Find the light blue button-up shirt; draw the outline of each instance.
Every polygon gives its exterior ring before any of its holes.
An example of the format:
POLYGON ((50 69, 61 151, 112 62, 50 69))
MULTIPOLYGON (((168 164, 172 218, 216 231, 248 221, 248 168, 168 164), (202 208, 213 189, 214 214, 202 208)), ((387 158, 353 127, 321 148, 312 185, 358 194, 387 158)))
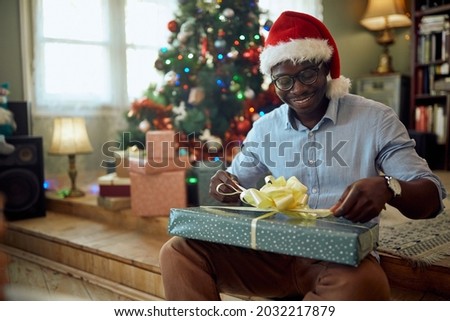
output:
POLYGON ((328 208, 335 204, 347 186, 359 179, 378 175, 382 172, 398 179, 408 181, 420 178, 430 179, 436 184, 442 199, 446 197, 446 191, 438 177, 432 173, 424 159, 416 154, 414 140, 410 139, 406 128, 392 109, 384 104, 358 96, 349 94, 339 99, 331 100, 326 113, 320 122, 311 131, 294 117, 288 106, 284 104, 262 117, 254 123, 244 142, 241 150, 227 170, 237 176, 241 185, 247 188, 254 187, 269 173, 276 177, 283 176, 287 179, 295 175, 308 189, 310 208, 328 208))

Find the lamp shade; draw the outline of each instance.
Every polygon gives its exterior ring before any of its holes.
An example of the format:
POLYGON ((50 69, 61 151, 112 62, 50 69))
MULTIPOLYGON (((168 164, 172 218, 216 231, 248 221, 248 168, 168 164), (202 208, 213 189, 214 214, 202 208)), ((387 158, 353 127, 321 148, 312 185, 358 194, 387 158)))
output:
POLYGON ((49 154, 58 155, 64 155, 87 154, 93 151, 87 132, 85 121, 83 118, 67 118, 59 117, 54 119, 53 132, 51 144, 49 151, 49 154))
POLYGON ((406 27, 411 25, 411 20, 407 13, 404 0, 369 0, 366 10, 360 22, 363 26, 369 30, 378 31, 388 28, 393 28, 406 27))

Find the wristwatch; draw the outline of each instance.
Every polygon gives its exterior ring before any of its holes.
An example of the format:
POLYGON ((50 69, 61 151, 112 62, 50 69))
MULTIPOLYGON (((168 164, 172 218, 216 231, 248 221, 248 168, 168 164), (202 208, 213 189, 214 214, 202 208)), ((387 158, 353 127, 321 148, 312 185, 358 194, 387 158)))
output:
POLYGON ((398 180, 394 178, 391 176, 385 175, 384 177, 386 180, 388 188, 392 191, 394 195, 393 197, 400 197, 401 195, 401 186, 398 180))

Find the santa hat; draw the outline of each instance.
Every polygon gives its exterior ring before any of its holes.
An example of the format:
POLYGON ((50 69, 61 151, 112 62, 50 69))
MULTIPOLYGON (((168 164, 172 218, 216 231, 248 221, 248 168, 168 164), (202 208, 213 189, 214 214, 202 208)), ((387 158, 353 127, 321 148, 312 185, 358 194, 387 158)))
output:
POLYGON ((340 75, 340 63, 339 56, 336 44, 332 36, 329 31, 323 23, 314 17, 306 14, 289 11, 284 11, 274 23, 265 42, 265 47, 260 56, 260 69, 263 74, 270 75, 272 67, 279 63, 289 60, 295 63, 299 63, 305 61, 312 61, 317 63, 324 62, 328 63, 330 70, 330 74, 328 80, 327 97, 332 98, 338 98, 348 93, 350 88, 351 83, 349 79, 340 75))

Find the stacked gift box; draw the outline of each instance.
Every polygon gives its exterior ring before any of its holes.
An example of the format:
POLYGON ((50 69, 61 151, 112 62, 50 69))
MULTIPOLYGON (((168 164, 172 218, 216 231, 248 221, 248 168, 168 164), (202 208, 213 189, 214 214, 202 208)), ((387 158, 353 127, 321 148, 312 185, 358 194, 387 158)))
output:
POLYGON ((115 158, 114 171, 98 178, 97 182, 99 186, 99 194, 97 198, 97 204, 100 206, 109 210, 119 210, 131 208, 131 200, 130 196, 131 192, 131 183, 129 175, 129 157, 137 157, 144 152, 135 148, 130 148, 124 151, 115 151, 114 154, 115 158))
POLYGON ((99 191, 99 196, 108 197, 130 197, 130 177, 119 177, 116 172, 99 177, 98 179, 99 191))
POLYGON ((99 194, 97 200, 98 205, 110 210, 119 210, 127 208, 130 208, 131 204, 130 195, 130 177, 119 177, 117 173, 113 172, 106 175, 100 176, 97 180, 99 187, 99 194))
POLYGON ((175 131, 167 130, 149 131, 146 135, 146 155, 139 157, 129 157, 129 173, 131 186, 131 208, 134 215, 141 216, 168 216, 171 208, 176 207, 183 207, 187 206, 187 196, 185 179, 186 173, 186 169, 190 167, 189 156, 182 156, 177 152, 175 144, 175 131))

